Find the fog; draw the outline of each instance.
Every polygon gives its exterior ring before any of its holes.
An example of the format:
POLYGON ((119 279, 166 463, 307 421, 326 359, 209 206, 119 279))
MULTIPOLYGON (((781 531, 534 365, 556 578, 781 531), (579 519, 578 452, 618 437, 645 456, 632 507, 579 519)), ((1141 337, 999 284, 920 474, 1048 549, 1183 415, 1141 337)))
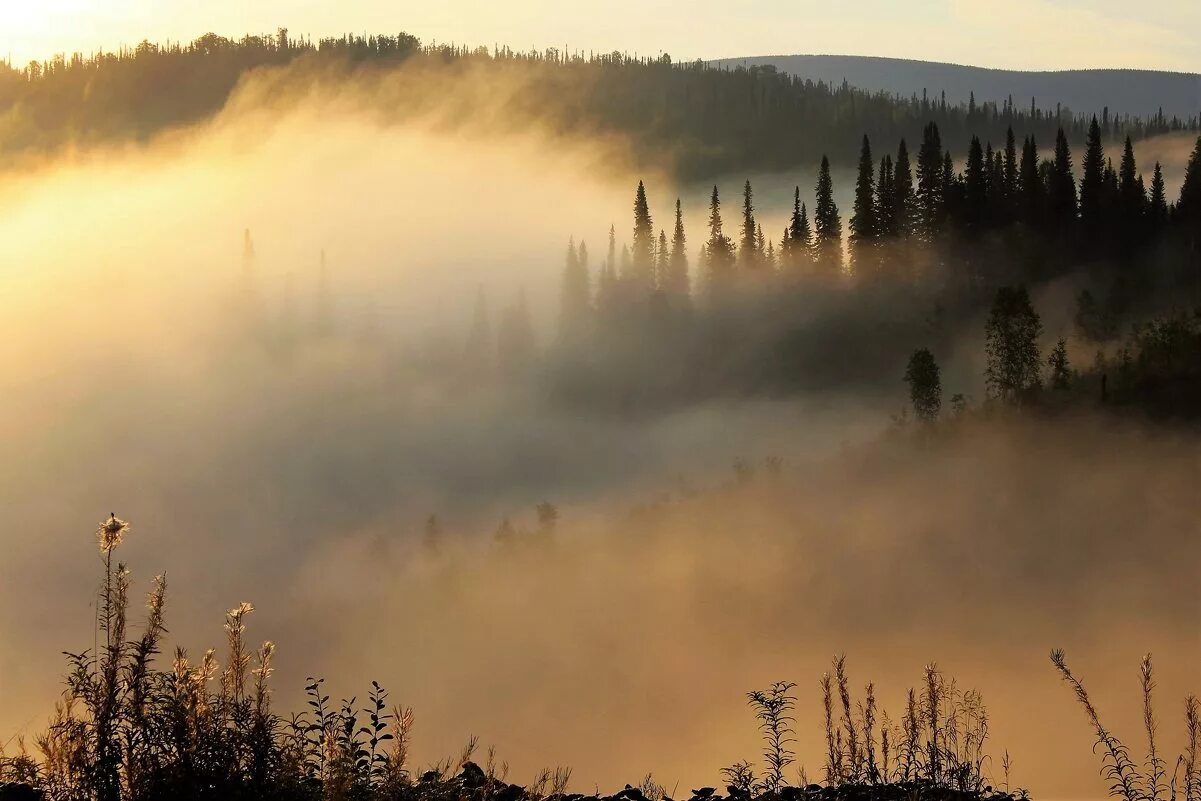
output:
MULTIPOLYGON (((196 651, 220 643, 223 611, 244 599, 256 605, 249 634, 278 642, 277 706, 297 710, 305 675, 327 675, 334 696, 362 695, 373 678, 417 711, 417 760, 428 762, 456 750, 469 733, 495 745, 521 780, 545 764, 572 764, 576 789, 613 788, 651 772, 671 790, 716 782, 718 768, 756 753, 754 724, 742 694, 778 678, 799 680, 800 759, 816 777, 820 764, 817 678, 835 652, 849 653, 855 683, 874 679, 892 715, 932 659, 990 701, 994 758, 1009 749, 1016 781, 1043 797, 1091 797, 1101 792, 1084 720, 1045 659, 1050 647, 1065 646, 1113 726, 1138 745, 1137 660, 1147 649, 1157 653, 1164 741, 1177 747, 1179 702, 1198 674, 1196 436, 1115 427, 1085 418, 1042 425, 1002 419, 919 449, 883 434, 903 398, 899 364, 871 393, 833 388, 785 397, 712 397, 621 416, 555 401, 538 382, 485 377, 463 366, 464 345, 481 287, 494 316, 524 290, 542 348, 552 343, 565 239, 586 239, 598 262, 611 222, 624 232, 637 178, 647 179, 659 228, 677 191, 666 178, 624 169, 620 143, 565 142, 537 127, 447 127, 435 114, 380 116, 357 94, 299 93, 269 75, 249 84, 216 122, 121 151, 80 153, 7 175, 0 187, 0 338, 5 368, 0 374, 0 505, 7 519, 0 540, 0 733, 37 733, 60 689, 61 652, 90 646, 99 568, 92 529, 111 510, 133 522, 122 550, 141 591, 155 572, 167 571, 170 640, 196 651), (562 517, 553 535, 502 547, 491 536, 502 517, 532 531, 534 503, 555 502, 562 517), (436 548, 426 547, 423 524, 436 513, 444 530, 436 548), (741 458, 759 469, 740 482, 730 467, 741 458), (243 262, 243 229, 251 230, 255 258, 243 262), (778 477, 761 465, 768 456, 784 459, 778 477)), ((948 367, 949 381, 971 392, 978 340, 965 336, 948 367)), ((703 235, 705 188, 683 188, 693 257, 703 235)), ((814 352, 844 359, 843 343, 814 330, 814 352)), ((725 184, 728 229, 735 228, 739 184, 725 184)), ((809 175, 774 180, 813 185, 809 175)))

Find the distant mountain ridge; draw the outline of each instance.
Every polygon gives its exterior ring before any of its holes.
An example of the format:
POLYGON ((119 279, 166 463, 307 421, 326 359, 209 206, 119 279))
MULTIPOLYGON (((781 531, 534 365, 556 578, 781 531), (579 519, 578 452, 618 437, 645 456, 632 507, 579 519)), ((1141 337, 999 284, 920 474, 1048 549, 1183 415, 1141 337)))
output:
POLYGON ((1033 97, 1040 109, 1054 108, 1058 102, 1076 112, 1100 112, 1107 106, 1112 114, 1150 117, 1162 109, 1165 116, 1186 120, 1201 113, 1201 74, 1129 69, 1093 69, 1058 71, 1016 71, 882 57, 827 55, 778 55, 714 60, 711 64, 730 67, 764 65, 774 65, 779 71, 837 86, 844 81, 855 87, 910 97, 925 90, 934 101, 945 91, 948 103, 966 103, 974 91, 977 103, 992 101, 1001 102, 1012 95, 1015 106, 1028 109, 1033 97))

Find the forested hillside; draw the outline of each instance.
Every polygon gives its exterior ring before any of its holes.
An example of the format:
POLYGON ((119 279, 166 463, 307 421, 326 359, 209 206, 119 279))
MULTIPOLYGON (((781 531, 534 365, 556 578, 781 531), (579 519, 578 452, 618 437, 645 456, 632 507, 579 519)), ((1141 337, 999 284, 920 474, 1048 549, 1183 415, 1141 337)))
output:
MULTIPOLYGON (((236 42, 209 33, 190 43, 143 44, 122 52, 57 57, 22 68, 0 67, 0 150, 9 162, 18 155, 147 138, 167 129, 204 119, 221 109, 241 80, 257 69, 293 67, 297 80, 352 82, 367 73, 390 82, 390 113, 405 114, 428 108, 431 81, 440 87, 480 80, 510 87, 501 110, 515 120, 540 122, 557 133, 582 138, 613 134, 627 141, 633 162, 692 179, 730 170, 767 170, 814 163, 825 153, 836 164, 854 164, 860 134, 879 140, 917 139, 926 123, 934 121, 951 142, 974 135, 999 142, 1011 126, 1019 136, 1050 142, 1062 126, 1073 143, 1084 140, 1088 116, 1103 109, 1069 109, 1046 97, 1036 105, 1010 102, 953 104, 942 97, 903 97, 785 75, 772 67, 717 69, 701 63, 676 64, 666 55, 651 60, 618 53, 515 52, 510 50, 421 44, 413 35, 347 37, 314 42, 292 38, 283 30, 273 37, 248 36, 236 42)), ((1143 136, 1198 127, 1197 118, 1102 117, 1105 137, 1143 136)), ((454 107, 455 122, 464 126, 480 124, 471 105, 454 107)))
POLYGON ((1107 107, 1113 116, 1158 117, 1188 119, 1201 112, 1201 74, 1129 69, 1092 69, 1049 71, 1027 71, 996 69, 907 59, 834 55, 779 55, 721 59, 712 64, 729 68, 769 66, 800 78, 839 86, 843 81, 860 88, 908 97, 927 91, 933 97, 944 93, 951 104, 969 103, 974 94, 976 102, 994 101, 1002 104, 1009 97, 1026 106, 1034 98, 1040 106, 1058 103, 1077 110, 1102 114, 1107 107))

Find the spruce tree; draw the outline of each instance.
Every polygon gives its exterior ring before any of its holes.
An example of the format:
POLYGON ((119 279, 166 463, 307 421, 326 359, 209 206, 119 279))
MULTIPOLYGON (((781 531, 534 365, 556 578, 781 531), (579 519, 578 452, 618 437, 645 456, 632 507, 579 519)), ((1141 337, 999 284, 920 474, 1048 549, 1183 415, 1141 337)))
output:
POLYGON ((923 140, 918 156, 916 197, 918 221, 917 233, 924 242, 930 243, 937 237, 944 208, 944 187, 943 152, 938 127, 933 121, 924 128, 923 140))
MULTIPOLYGON (((807 256, 811 232, 802 228, 802 207, 798 185, 794 189, 794 205, 790 220, 781 243, 781 254, 782 266, 787 270, 794 271, 798 270, 807 256)), ((808 222, 804 219, 804 228, 808 229, 808 222)))
POLYGON ((1157 161, 1154 167, 1148 210, 1149 223, 1153 230, 1160 230, 1166 224, 1168 217, 1168 208, 1165 182, 1161 164, 1157 161))
POLYGON ((1033 136, 1025 138, 1023 149, 1020 172, 1020 191, 1023 220, 1030 226, 1039 226, 1042 222, 1045 189, 1041 174, 1037 145, 1033 136))
MULTIPOLYGON (((1120 194, 1118 174, 1113 166, 1112 159, 1107 159, 1106 167, 1103 173, 1101 200, 1101 219, 1106 227, 1106 233, 1112 233, 1110 226, 1120 222, 1120 194)), ((1132 228, 1137 225, 1138 220, 1131 220, 1127 227, 1132 228)))
POLYGON ((668 282, 669 267, 670 259, 670 253, 665 232, 661 228, 657 248, 657 255, 655 269, 655 288, 659 291, 666 291, 668 282))
POLYGON ((1077 220, 1077 196, 1070 149, 1064 129, 1059 127, 1057 135, 1054 159, 1048 181, 1048 211, 1052 223, 1062 231, 1069 229, 1077 220))
POLYGON ((1176 205, 1176 217, 1182 226, 1186 241, 1192 250, 1201 249, 1201 137, 1199 137, 1187 165, 1179 199, 1176 205))
POLYGON ((690 290, 688 260, 686 249, 686 238, 682 215, 681 200, 677 198, 676 207, 675 224, 673 233, 671 253, 668 265, 668 272, 667 289, 670 295, 677 298, 687 298, 690 290))
POLYGON ((895 186, 893 172, 893 164, 891 156, 887 154, 881 159, 876 189, 875 207, 877 239, 890 239, 896 237, 896 218, 895 186))
POLYGON ((787 233, 787 244, 786 251, 783 255, 785 260, 785 268, 799 274, 811 265, 813 261, 813 236, 805 204, 800 201, 799 185, 794 191, 794 207, 787 233))
POLYGON ((964 192, 962 218, 967 229, 973 231, 978 231, 983 225, 986 217, 988 197, 987 175, 981 143, 978 137, 973 136, 970 143, 968 157, 964 177, 964 192))
MULTIPOLYGON (((1089 129, 1082 167, 1083 172, 1080 184, 1079 208, 1082 224, 1094 234, 1102 229, 1106 222, 1104 197, 1105 191, 1105 157, 1098 120, 1093 116, 1089 129)), ((1057 148, 1057 163, 1059 157, 1057 148)))
POLYGON ((852 215, 850 222, 851 257, 853 268, 858 268, 868 260, 868 254, 877 237, 877 226, 875 206, 874 163, 868 137, 864 136, 862 142, 852 215))
POLYGON ((644 184, 640 179, 636 192, 634 207, 634 224, 631 260, 631 282, 634 289, 641 293, 649 292, 654 287, 654 254, 655 242, 652 219, 649 210, 644 184))
POLYGON ((834 198, 833 187, 828 156, 823 156, 816 188, 816 201, 814 218, 815 240, 815 260, 821 273, 828 276, 840 273, 842 268, 842 226, 838 208, 834 198))
POLYGON ((751 182, 747 180, 744 185, 743 200, 743 218, 740 230, 739 255, 739 262, 744 269, 752 271, 758 266, 758 254, 759 246, 756 222, 754 216, 753 193, 751 182))
POLYGON ((893 231, 895 236, 901 239, 907 239, 913 234, 914 198, 913 177, 906 142, 902 139, 899 145, 892 179, 894 200, 893 223, 893 231))
POLYGON ((1140 181, 1137 171, 1137 165, 1131 139, 1129 135, 1125 139, 1123 155, 1119 171, 1119 184, 1118 189, 1122 215, 1127 222, 1140 219, 1145 214, 1147 201, 1144 187, 1140 185, 1140 181))
POLYGON ((942 230, 947 220, 960 220, 963 212, 963 204, 964 188, 963 183, 955 172, 954 163, 950 152, 946 151, 943 156, 942 167, 942 202, 938 217, 938 230, 942 230))
POLYGON ((720 210, 720 201, 718 189, 715 184, 711 196, 709 220, 709 236, 704 248, 706 275, 706 287, 711 299, 718 299, 728 290, 732 277, 732 272, 735 259, 733 243, 723 232, 723 222, 720 210))
POLYGON ((1009 201, 1006 188, 1005 179, 1003 153, 999 151, 994 152, 989 142, 986 149, 986 168, 988 173, 987 190, 988 199, 986 225, 991 226, 1005 224, 1009 219, 1009 201))
POLYGON ((1019 193, 1019 165, 1017 156, 1015 136, 1011 125, 1007 130, 1004 157, 1004 177, 1002 193, 1006 210, 1004 219, 1007 221, 1013 219, 1018 213, 1017 209, 1019 193))

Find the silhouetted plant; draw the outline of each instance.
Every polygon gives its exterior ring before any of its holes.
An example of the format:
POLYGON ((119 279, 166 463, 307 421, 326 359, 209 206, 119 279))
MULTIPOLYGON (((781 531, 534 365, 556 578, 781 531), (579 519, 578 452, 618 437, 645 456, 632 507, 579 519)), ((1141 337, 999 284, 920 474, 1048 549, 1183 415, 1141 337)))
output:
POLYGON ((759 785, 764 791, 777 793, 784 781, 784 769, 795 761, 795 753, 788 747, 796 741, 792 727, 796 720, 791 714, 795 705, 795 699, 790 692, 796 685, 791 682, 775 682, 766 690, 759 690, 748 693, 749 703, 754 707, 764 742, 763 757, 768 769, 759 785))

